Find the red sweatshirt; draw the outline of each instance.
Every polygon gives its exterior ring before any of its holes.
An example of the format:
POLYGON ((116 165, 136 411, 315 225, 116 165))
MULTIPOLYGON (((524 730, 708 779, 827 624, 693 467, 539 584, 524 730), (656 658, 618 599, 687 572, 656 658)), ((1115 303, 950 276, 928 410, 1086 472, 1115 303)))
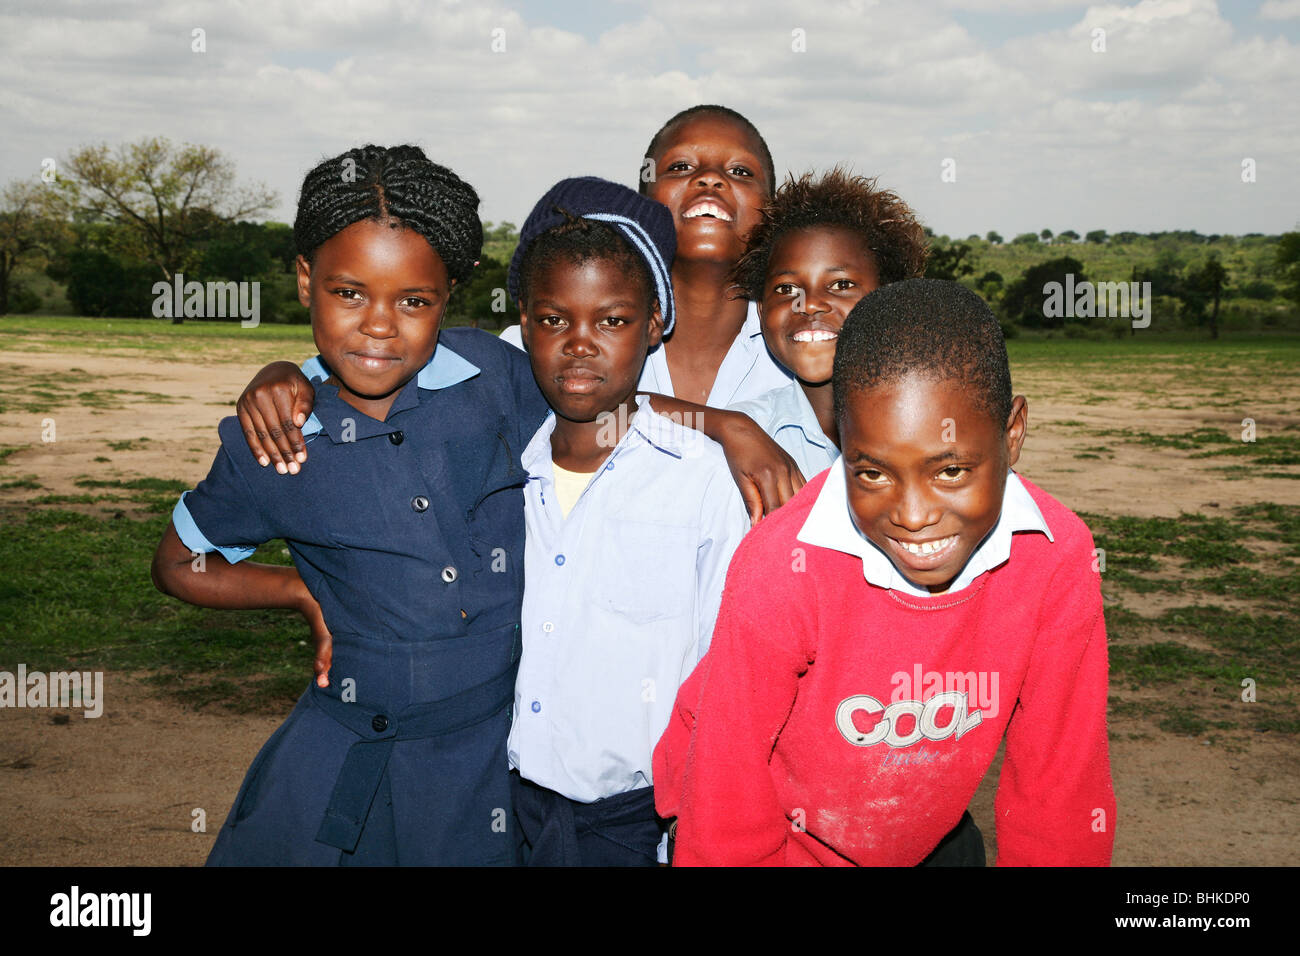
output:
POLYGON ((1006 750, 995 806, 999 865, 1106 865, 1110 862, 1115 821, 1106 725, 1108 651, 1091 532, 1074 513, 1022 478, 1056 540, 1039 533, 1015 533, 1009 560, 956 594, 916 597, 866 583, 859 557, 799 542, 796 537, 827 477, 824 473, 744 538, 730 566, 711 648, 678 694, 672 719, 654 754, 655 803, 661 816, 678 818, 674 865, 916 865, 958 823, 1006 734, 1006 750))

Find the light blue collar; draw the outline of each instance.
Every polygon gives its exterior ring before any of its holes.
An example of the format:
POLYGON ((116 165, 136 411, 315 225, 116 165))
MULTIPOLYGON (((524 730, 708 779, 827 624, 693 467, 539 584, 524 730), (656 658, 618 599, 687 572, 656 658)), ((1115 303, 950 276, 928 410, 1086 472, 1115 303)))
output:
MULTIPOLYGON (((480 373, 480 369, 445 345, 439 343, 429 361, 417 374, 416 379, 418 388, 436 390, 456 385, 480 373)), ((308 379, 314 382, 324 381, 331 373, 317 354, 302 365, 301 370, 308 379)), ((313 412, 301 430, 304 437, 313 436, 322 432, 322 425, 313 412)))

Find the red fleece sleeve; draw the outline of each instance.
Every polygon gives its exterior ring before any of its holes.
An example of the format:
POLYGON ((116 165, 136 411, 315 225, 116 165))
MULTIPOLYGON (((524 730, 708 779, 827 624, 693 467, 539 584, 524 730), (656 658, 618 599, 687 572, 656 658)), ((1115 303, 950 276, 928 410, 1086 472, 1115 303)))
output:
POLYGON ((1006 736, 1006 750, 995 804, 999 866, 1054 865, 1110 865, 1116 810, 1109 763, 1107 722, 1108 660, 1099 575, 1093 567, 1093 540, 1081 521, 1063 560, 1049 584, 1034 650, 1006 736))
POLYGON ((673 718, 655 753, 656 791, 663 779, 668 790, 657 801, 661 813, 672 812, 678 817, 673 865, 782 865, 791 823, 778 799, 769 764, 775 744, 793 705, 799 677, 809 666, 799 635, 807 623, 796 620, 782 601, 756 599, 755 582, 762 581, 734 565, 729 574, 710 650, 680 691, 673 718))

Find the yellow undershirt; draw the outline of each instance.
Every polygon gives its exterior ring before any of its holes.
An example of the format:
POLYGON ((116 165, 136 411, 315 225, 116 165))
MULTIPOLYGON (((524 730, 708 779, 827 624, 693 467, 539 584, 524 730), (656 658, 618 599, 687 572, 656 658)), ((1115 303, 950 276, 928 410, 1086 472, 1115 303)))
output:
POLYGON ((556 497, 563 516, 567 519, 578 499, 595 472, 586 473, 570 471, 562 468, 553 462, 556 497))

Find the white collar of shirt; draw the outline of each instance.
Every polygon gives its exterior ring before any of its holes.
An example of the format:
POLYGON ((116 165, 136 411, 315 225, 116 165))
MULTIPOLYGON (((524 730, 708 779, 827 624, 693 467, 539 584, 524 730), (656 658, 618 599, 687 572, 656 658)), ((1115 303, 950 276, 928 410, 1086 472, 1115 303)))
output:
MULTIPOLYGON (((824 485, 796 538, 802 542, 838 551, 861 558, 865 580, 870 584, 903 592, 915 596, 930 596, 930 592, 913 584, 897 570, 885 553, 859 532, 851 517, 848 502, 845 470, 841 456, 831 466, 824 485)), ((1016 474, 1010 470, 1007 478, 1000 519, 971 556, 946 593, 951 594, 964 589, 980 575, 1001 565, 1009 559, 1013 532, 1042 532, 1050 542, 1054 540, 1041 512, 1016 474)))
MULTIPOLYGON (((701 433, 678 424, 654 411, 648 395, 639 394, 635 397, 637 408, 628 421, 625 433, 599 471, 607 469, 618 455, 634 444, 647 444, 675 458, 683 458, 689 451, 690 442, 705 439, 701 433)), ((556 425, 556 415, 552 410, 529 443, 521 457, 521 463, 528 472, 530 479, 545 479, 553 482, 553 457, 550 441, 556 425)))
POLYGON ((807 441, 822 448, 834 448, 833 443, 823 431, 815 413, 797 378, 787 385, 773 390, 768 394, 772 400, 772 434, 784 427, 796 427, 802 431, 807 441))
MULTIPOLYGON (((417 374, 417 386, 422 389, 435 390, 458 384, 480 373, 480 369, 445 345, 438 344, 430 360, 417 374)), ((301 366, 302 373, 313 382, 324 381, 330 373, 318 354, 307 361, 301 366)), ((317 435, 324 429, 314 412, 301 429, 304 438, 317 435)))
MULTIPOLYGON (((724 408, 733 403, 737 391, 765 349, 756 302, 750 300, 745 321, 723 360, 706 403, 710 407, 724 408)), ((672 387, 671 376, 667 365, 665 347, 661 344, 649 352, 639 387, 643 390, 671 396, 675 394, 672 387)))

